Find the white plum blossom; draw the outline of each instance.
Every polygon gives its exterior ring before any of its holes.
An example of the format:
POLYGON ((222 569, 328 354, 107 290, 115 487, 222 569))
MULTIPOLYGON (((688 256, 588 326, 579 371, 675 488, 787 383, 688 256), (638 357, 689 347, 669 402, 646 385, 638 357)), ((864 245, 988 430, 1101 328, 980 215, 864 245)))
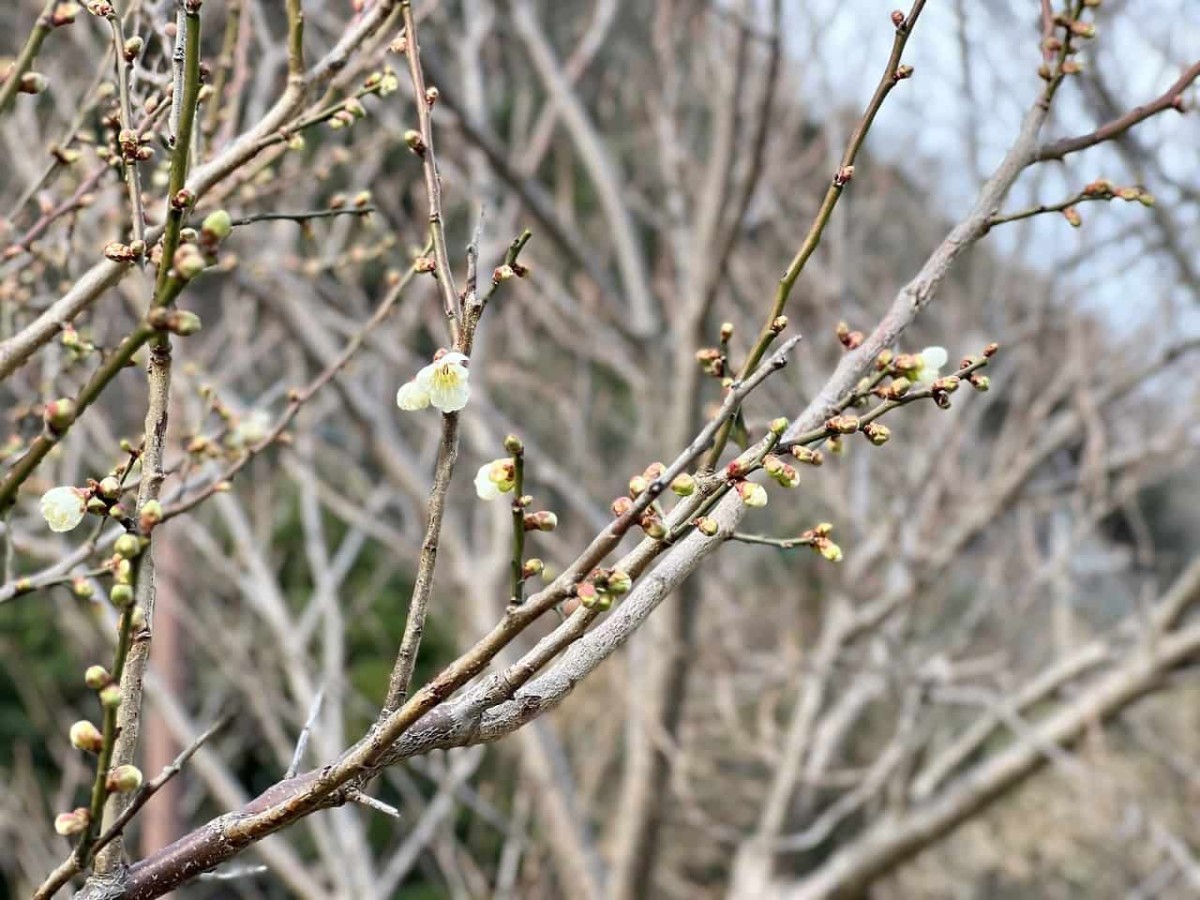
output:
POLYGON ((407 411, 419 410, 431 405, 445 414, 463 409, 469 398, 469 370, 466 365, 467 357, 462 353, 448 352, 420 370, 412 381, 407 382, 398 390, 396 400, 398 407, 407 411))
POLYGON ((272 424, 272 418, 270 412, 264 409, 256 409, 241 418, 229 436, 228 443, 235 448, 241 448, 253 446, 263 440, 270 431, 272 424))
POLYGON ((912 374, 911 378, 914 383, 926 385, 931 384, 940 377, 940 371, 946 364, 948 360, 948 354, 944 347, 938 346, 933 346, 923 349, 917 358, 920 362, 919 368, 912 374))
POLYGON ((60 486, 47 491, 41 499, 41 513, 53 532, 67 532, 78 526, 83 519, 86 509, 86 499, 83 491, 73 486, 60 486))
POLYGON ((479 469, 474 480, 475 490, 480 499, 490 501, 498 498, 501 494, 512 491, 515 485, 514 478, 514 468, 512 460, 508 458, 500 458, 483 464, 479 469))

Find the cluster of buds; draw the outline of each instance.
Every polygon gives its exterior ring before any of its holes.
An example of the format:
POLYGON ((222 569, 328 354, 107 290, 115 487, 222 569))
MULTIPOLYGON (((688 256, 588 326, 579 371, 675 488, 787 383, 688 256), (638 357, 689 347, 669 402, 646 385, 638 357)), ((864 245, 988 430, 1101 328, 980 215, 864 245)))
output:
POLYGON ((845 435, 852 434, 858 431, 860 426, 860 420, 856 416, 845 414, 841 414, 832 417, 825 422, 825 429, 832 434, 837 435, 845 435))
POLYGON ((534 531, 549 532, 554 531, 557 526, 557 517, 555 513, 548 511, 540 511, 532 513, 528 513, 524 515, 523 524, 525 531, 534 531))
POLYGON ((69 323, 63 326, 60 342, 62 346, 71 352, 74 358, 79 358, 95 351, 96 347, 92 342, 81 337, 78 331, 72 324, 69 323))
POLYGON ((840 343, 849 351, 861 346, 865 338, 863 332, 856 330, 852 331, 848 325, 844 322, 840 322, 836 328, 836 335, 840 343))
POLYGON ((881 446, 887 442, 890 438, 890 429, 880 423, 872 421, 863 426, 862 432, 867 439, 875 446, 881 446))
POLYGON ((823 465, 824 460, 824 455, 820 449, 811 449, 805 446, 796 444, 790 448, 791 454, 798 462, 815 467, 823 465))
POLYGON ((493 286, 497 286, 501 283, 509 280, 514 277, 523 278, 530 272, 529 267, 514 261, 511 263, 506 263, 499 266, 494 269, 492 275, 492 282, 493 286))
POLYGON ((763 459, 763 467, 768 476, 785 488, 795 488, 799 483, 799 474, 797 469, 789 463, 770 453, 763 459))
POLYGON ((727 372, 727 357, 719 348, 704 348, 696 352, 696 359, 705 375, 717 378, 723 378, 727 372))
POLYGON ((634 476, 628 482, 629 497, 636 499, 643 493, 653 488, 653 495, 658 494, 662 486, 658 483, 666 471, 665 465, 660 462, 653 462, 642 473, 634 476))
POLYGON ((648 538, 655 540, 662 540, 667 537, 668 531, 665 523, 657 510, 652 507, 644 512, 640 518, 639 525, 648 538))
POLYGON ((825 559, 831 562, 839 562, 843 559, 842 549, 828 537, 834 527, 828 522, 819 524, 812 529, 807 530, 801 534, 800 540, 810 546, 825 559))
POLYGON ((363 90, 376 93, 381 97, 385 97, 397 90, 399 86, 399 81, 394 71, 389 66, 381 71, 373 72, 363 81, 363 90))
POLYGON ((576 595, 584 608, 604 611, 610 608, 615 598, 628 593, 632 586, 632 577, 621 569, 596 569, 588 579, 576 586, 576 595))
POLYGON ((144 256, 146 249, 145 241, 137 240, 129 244, 114 241, 107 244, 104 248, 103 253, 106 258, 112 261, 122 263, 132 263, 144 256))
POLYGON ((180 336, 187 336, 192 335, 200 331, 202 327, 202 321, 196 313, 186 310, 157 307, 150 312, 147 320, 152 328, 180 336))
POLYGON ((1137 202, 1147 207, 1153 207, 1156 202, 1154 195, 1139 186, 1118 186, 1106 179, 1101 178, 1093 181, 1084 186, 1081 192, 1082 197, 1093 199, 1120 199, 1127 202, 1137 202))
POLYGON ((328 122, 330 129, 338 130, 352 126, 355 122, 366 117, 367 111, 361 102, 355 97, 351 97, 343 101, 342 108, 332 115, 328 122))
POLYGON ((951 403, 948 395, 956 392, 960 384, 960 379, 954 375, 938 378, 930 387, 932 398, 940 409, 950 409, 951 403))

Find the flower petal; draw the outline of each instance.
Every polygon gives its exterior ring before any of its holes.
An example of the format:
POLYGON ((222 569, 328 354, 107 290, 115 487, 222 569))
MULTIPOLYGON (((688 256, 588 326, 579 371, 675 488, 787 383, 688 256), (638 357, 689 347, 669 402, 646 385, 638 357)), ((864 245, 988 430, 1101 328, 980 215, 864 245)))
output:
POLYGON ((499 497, 501 493, 499 486, 491 477, 491 471, 495 461, 489 461, 480 467, 474 479, 475 490, 480 499, 490 501, 499 497))
POLYGON ((82 491, 72 486, 60 486, 47 491, 41 499, 41 513, 53 532, 66 532, 75 528, 83 519, 86 509, 86 501, 82 491))
POLYGON ((428 406, 430 402, 430 396, 427 390, 415 380, 402 385, 396 396, 396 403, 400 409, 408 411, 420 410, 428 406))
POLYGON ((920 355, 923 361, 925 367, 938 371, 948 363, 948 354, 945 348, 940 346, 932 346, 924 349, 920 355))
POLYGON ((464 379, 456 384, 448 385, 436 383, 430 391, 429 398, 433 406, 444 413, 455 412, 465 407, 469 399, 470 390, 469 385, 464 379))

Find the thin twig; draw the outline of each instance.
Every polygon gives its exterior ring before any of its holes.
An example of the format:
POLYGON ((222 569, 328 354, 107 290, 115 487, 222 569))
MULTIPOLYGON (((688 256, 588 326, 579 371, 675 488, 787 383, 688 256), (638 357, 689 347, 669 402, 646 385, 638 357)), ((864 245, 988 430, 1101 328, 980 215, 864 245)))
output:
POLYGON ((298 772, 307 748, 312 729, 319 714, 324 695, 324 685, 315 694, 310 707, 307 719, 300 732, 292 759, 285 773, 285 778, 293 778, 298 772))

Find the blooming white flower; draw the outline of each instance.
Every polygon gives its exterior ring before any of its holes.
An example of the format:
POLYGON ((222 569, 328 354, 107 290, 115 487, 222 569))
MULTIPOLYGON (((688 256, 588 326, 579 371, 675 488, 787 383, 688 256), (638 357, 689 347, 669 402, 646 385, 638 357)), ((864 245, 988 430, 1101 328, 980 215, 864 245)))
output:
POLYGON ((474 480, 475 490, 480 499, 488 501, 498 498, 501 494, 512 491, 515 485, 514 476, 514 468, 512 460, 507 458, 500 458, 483 464, 479 469, 474 480))
POLYGON ((948 354, 944 347, 938 346, 924 348, 918 356, 921 365, 911 376, 912 381, 917 384, 926 385, 931 384, 939 378, 941 368, 945 366, 948 360, 948 354))
POLYGON ((66 532, 75 528, 83 519, 86 508, 86 499, 82 490, 72 486, 58 486, 46 492, 41 499, 41 513, 53 532, 66 532))
POLYGON ((264 409, 256 409, 241 418, 230 435, 229 440, 230 445, 236 448, 248 447, 256 444, 263 440, 269 432, 272 424, 272 420, 270 412, 264 409))
POLYGON ((461 410, 469 400, 469 370, 466 365, 467 357, 462 353, 450 352, 421 369, 412 381, 406 383, 397 392, 396 402, 400 409, 411 411, 422 409, 430 405, 445 413, 461 410))

